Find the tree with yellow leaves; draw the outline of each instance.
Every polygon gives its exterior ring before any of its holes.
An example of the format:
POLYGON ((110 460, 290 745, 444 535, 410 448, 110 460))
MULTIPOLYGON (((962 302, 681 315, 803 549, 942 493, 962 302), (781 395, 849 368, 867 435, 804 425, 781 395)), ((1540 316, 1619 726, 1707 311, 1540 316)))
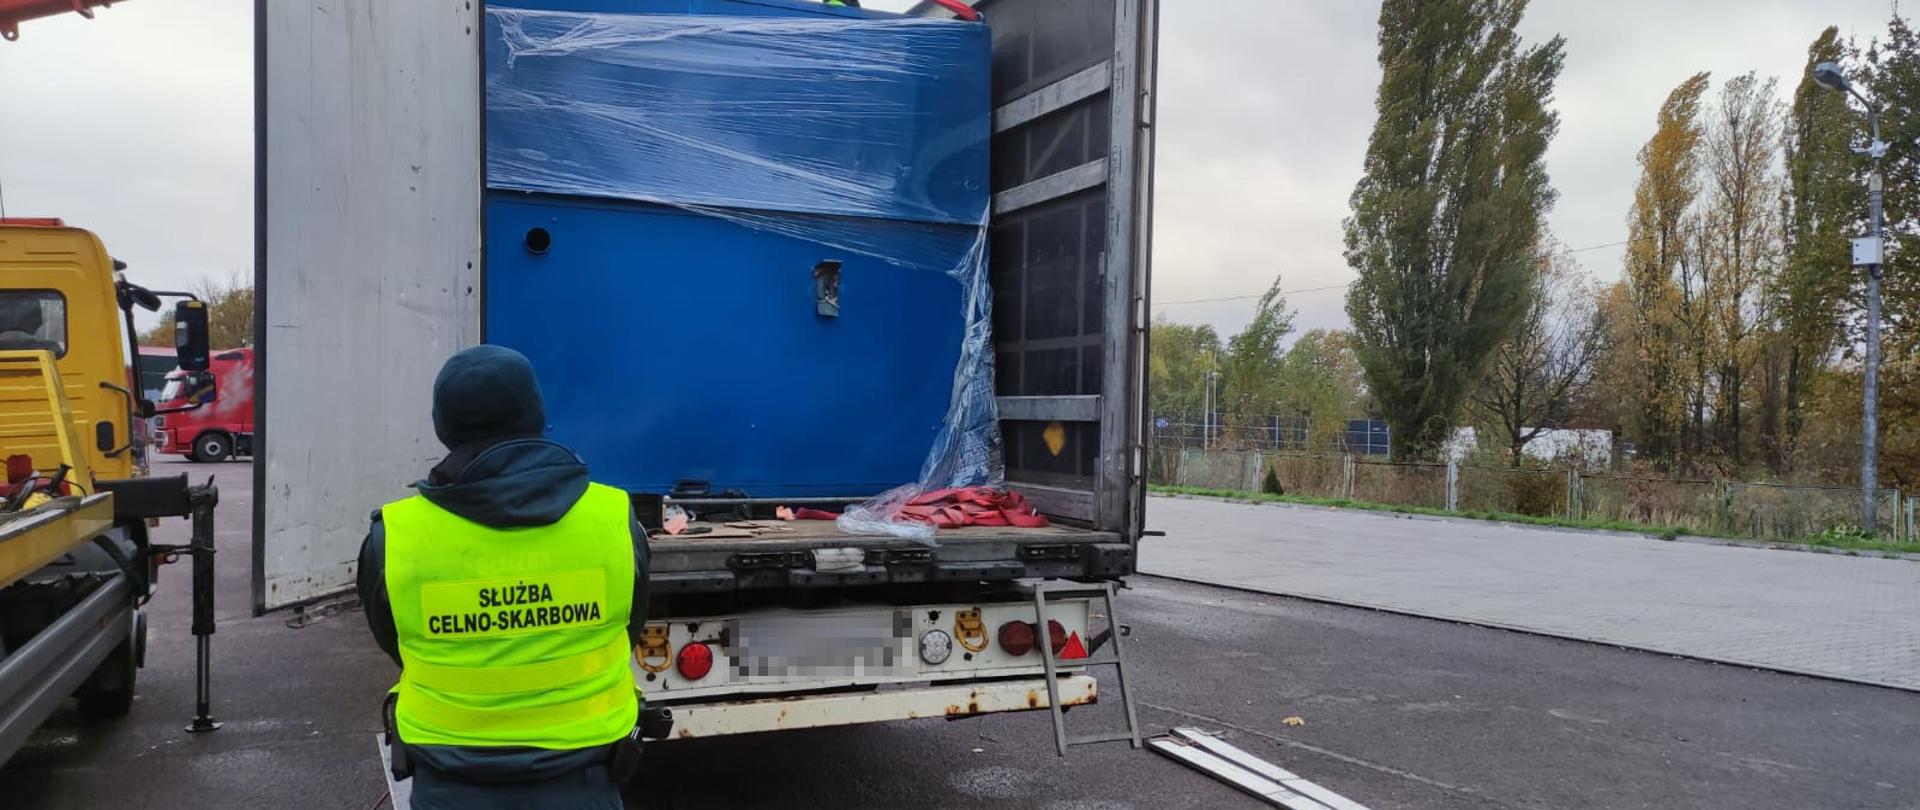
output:
POLYGON ((1706 305, 1700 313, 1712 331, 1712 342, 1695 344, 1696 350, 1711 345, 1719 354, 1714 418, 1719 447, 1737 467, 1743 462, 1743 404, 1747 396, 1748 372, 1758 353, 1754 338, 1762 319, 1762 291, 1771 283, 1781 257, 1778 209, 1782 188, 1775 166, 1780 141, 1782 112, 1775 91, 1776 81, 1747 73, 1729 80, 1722 88, 1707 137, 1706 159, 1709 195, 1704 227, 1695 237, 1705 243, 1702 258, 1712 263, 1713 270, 1702 279, 1706 305))
MULTIPOLYGON (((217 350, 252 345, 254 337, 254 288, 236 272, 229 275, 225 282, 203 277, 192 292, 208 305, 210 345, 217 350)), ((174 346, 174 322, 169 318, 140 335, 141 345, 169 347, 174 346)))
POLYGON ((1708 87, 1708 73, 1692 75, 1671 92, 1658 112, 1656 132, 1637 154, 1641 172, 1629 218, 1629 244, 1625 255, 1624 292, 1629 303, 1632 329, 1619 349, 1632 352, 1634 374, 1628 389, 1633 403, 1630 423, 1645 455, 1659 460, 1672 457, 1682 446, 1682 427, 1688 403, 1682 398, 1682 356, 1686 340, 1683 314, 1692 302, 1676 277, 1692 240, 1690 214, 1699 195, 1699 171, 1703 133, 1699 118, 1701 100, 1708 87))

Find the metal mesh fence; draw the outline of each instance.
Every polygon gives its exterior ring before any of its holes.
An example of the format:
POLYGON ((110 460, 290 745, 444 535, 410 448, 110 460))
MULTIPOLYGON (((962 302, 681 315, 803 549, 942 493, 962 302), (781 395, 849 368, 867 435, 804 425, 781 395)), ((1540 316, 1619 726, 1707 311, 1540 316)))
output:
POLYGON ((1384 456, 1389 452, 1390 442, 1385 422, 1376 419, 1350 418, 1331 426, 1323 425, 1317 432, 1310 420, 1303 416, 1251 415, 1220 413, 1209 419, 1205 414, 1171 414, 1154 417, 1150 432, 1151 446, 1166 449, 1201 449, 1226 452, 1279 452, 1373 456, 1384 456))
MULTIPOLYGON (((1761 483, 1729 482, 1725 506, 1728 529, 1736 533, 1765 538, 1795 538, 1816 535, 1831 530, 1856 530, 1862 521, 1862 494, 1859 488, 1795 486, 1761 483)), ((1881 520, 1878 534, 1889 537, 1901 535, 1900 492, 1888 490, 1880 493, 1876 511, 1881 520)))
MULTIPOLYGON (((1729 533, 1761 539, 1794 541, 1832 531, 1855 533, 1862 522, 1859 490, 1845 487, 1593 474, 1561 469, 1527 469, 1436 463, 1392 463, 1348 455, 1163 448, 1150 452, 1148 473, 1151 483, 1259 493, 1270 470, 1284 494, 1328 498, 1345 498, 1390 505, 1570 518, 1708 533, 1729 533)), ((1877 538, 1912 542, 1916 539, 1916 500, 1896 490, 1885 490, 1879 499, 1877 538)))
POLYGON ((1182 449, 1179 453, 1179 469, 1174 478, 1179 486, 1215 489, 1258 491, 1258 481, 1252 473, 1260 467, 1260 453, 1208 452, 1200 450, 1182 449))
MULTIPOLYGON (((1267 457, 1267 466, 1272 469, 1286 494, 1326 498, 1346 498, 1345 457, 1334 455, 1276 454, 1267 457)), ((1257 488, 1265 481, 1256 481, 1251 484, 1257 488)))
POLYGON ((1351 495, 1353 499, 1370 502, 1441 509, 1447 508, 1447 490, 1448 464, 1356 462, 1353 466, 1351 495))
POLYGON ((1720 485, 1715 481, 1603 475, 1581 475, 1579 479, 1580 516, 1589 520, 1633 523, 1652 526, 1679 528, 1699 532, 1722 531, 1720 485))
POLYGON ((1457 471, 1456 508, 1465 511, 1486 511, 1549 517, 1568 516, 1569 477, 1567 472, 1559 470, 1521 469, 1479 466, 1460 466, 1457 471))

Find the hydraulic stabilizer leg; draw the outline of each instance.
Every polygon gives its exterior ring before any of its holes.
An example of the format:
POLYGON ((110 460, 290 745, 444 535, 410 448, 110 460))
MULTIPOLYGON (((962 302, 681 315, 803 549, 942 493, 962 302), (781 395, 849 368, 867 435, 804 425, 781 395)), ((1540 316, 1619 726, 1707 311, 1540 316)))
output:
POLYGON ((206 485, 190 488, 192 535, 189 552, 192 557, 193 634, 196 639, 196 716, 187 728, 188 732, 204 732, 216 730, 222 725, 210 716, 210 637, 215 631, 214 604, 215 585, 214 570, 214 509, 218 502, 218 490, 210 480, 206 485))

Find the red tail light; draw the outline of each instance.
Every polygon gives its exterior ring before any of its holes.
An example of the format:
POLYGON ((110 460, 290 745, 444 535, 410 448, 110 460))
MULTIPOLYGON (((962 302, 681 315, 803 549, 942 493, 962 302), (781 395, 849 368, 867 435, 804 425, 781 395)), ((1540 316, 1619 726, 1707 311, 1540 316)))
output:
POLYGON ((6 462, 7 482, 11 484, 18 483, 31 476, 34 470, 32 458, 25 454, 15 454, 7 457, 6 462))
MULTIPOLYGON (((1034 649, 1037 634, 1036 625, 1032 623, 1014 621, 1003 624, 998 630, 998 640, 1001 648, 1011 655, 1022 656, 1034 649)), ((1088 654, 1077 633, 1070 634, 1058 620, 1047 620, 1048 644, 1056 658, 1087 658, 1088 654)))
POLYGON ((707 676, 711 670, 713 662, 713 654, 708 644, 695 642, 683 645, 676 659, 676 670, 681 677, 690 680, 699 680, 707 676))
POLYGON ((1033 649, 1035 641, 1035 632, 1032 624, 1019 621, 1004 623, 999 629, 997 635, 1000 648, 1010 655, 1023 656, 1033 649))

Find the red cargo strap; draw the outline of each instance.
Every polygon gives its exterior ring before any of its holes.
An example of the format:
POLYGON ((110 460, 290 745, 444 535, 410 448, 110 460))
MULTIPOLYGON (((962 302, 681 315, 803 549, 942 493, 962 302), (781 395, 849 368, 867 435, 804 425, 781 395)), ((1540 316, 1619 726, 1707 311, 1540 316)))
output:
POLYGON ((955 14, 959 19, 971 22, 980 20, 980 13, 962 0, 933 0, 934 3, 955 14))
POLYGON ((1024 528, 1041 528, 1049 525, 1048 519, 1037 513, 1019 492, 981 487, 971 487, 931 491, 914 498, 900 511, 903 516, 928 522, 940 528, 967 526, 1010 526, 1024 528))
MULTIPOLYGON (((968 526, 1043 528, 1050 525, 1048 519, 1036 511, 1019 492, 981 487, 969 487, 929 491, 914 498, 900 509, 899 516, 908 520, 930 523, 939 529, 968 526)), ((803 507, 793 510, 794 518, 801 520, 831 520, 839 517, 836 513, 803 507)))

